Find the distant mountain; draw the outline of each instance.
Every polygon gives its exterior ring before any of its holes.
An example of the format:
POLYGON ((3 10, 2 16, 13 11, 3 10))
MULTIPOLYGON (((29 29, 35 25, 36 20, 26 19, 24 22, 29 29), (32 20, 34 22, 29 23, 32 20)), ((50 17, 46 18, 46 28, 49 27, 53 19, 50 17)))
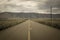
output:
POLYGON ((19 18, 17 17, 22 18, 60 18, 60 14, 44 14, 32 13, 20 13, 8 12, 2 12, 4 13, 0 13, 0 18, 19 18))

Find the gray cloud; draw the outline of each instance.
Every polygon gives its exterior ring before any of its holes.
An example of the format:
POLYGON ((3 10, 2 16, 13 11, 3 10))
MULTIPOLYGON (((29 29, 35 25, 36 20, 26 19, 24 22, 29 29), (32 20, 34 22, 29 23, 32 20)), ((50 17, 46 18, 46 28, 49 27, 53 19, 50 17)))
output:
POLYGON ((50 11, 50 7, 52 6, 53 13, 60 14, 60 0, 46 0, 45 2, 41 2, 45 4, 41 5, 38 6, 40 10, 41 9, 42 10, 43 8, 43 10, 47 9, 45 10, 50 11))
POLYGON ((53 13, 60 14, 60 0, 49 0, 46 2, 46 6, 52 6, 53 10, 53 13))
MULTIPOLYGON (((21 11, 21 10, 27 10, 27 11, 30 10, 30 8, 28 10, 23 6, 26 5, 25 3, 24 5, 20 5, 21 2, 28 1, 28 0, 9 0, 7 1, 7 0, 0 0, 0 11, 12 11, 13 10, 21 11)), ((48 12, 50 11, 50 6, 52 6, 53 7, 53 13, 57 12, 56 13, 59 13, 60 12, 60 0, 29 0, 29 1, 34 1, 34 2, 37 2, 38 3, 37 6, 35 8, 37 8, 38 10, 47 11, 48 12)), ((33 3, 32 5, 34 5, 33 3)), ((34 7, 33 7, 34 8, 34 7)), ((32 10, 31 11, 32 11, 32 10)))
POLYGON ((51 6, 55 7, 60 8, 60 0, 49 0, 46 2, 46 6, 51 6))

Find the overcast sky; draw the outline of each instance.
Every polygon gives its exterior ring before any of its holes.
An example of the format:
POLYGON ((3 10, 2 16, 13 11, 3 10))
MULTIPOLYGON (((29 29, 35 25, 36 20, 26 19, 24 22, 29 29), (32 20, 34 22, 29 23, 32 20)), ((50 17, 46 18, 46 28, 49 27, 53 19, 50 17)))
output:
POLYGON ((44 13, 49 13, 50 9, 51 5, 52 6, 53 12, 54 14, 58 14, 59 13, 60 15, 60 0, 0 0, 0 12, 5 12, 3 11, 10 12, 31 12, 44 13))

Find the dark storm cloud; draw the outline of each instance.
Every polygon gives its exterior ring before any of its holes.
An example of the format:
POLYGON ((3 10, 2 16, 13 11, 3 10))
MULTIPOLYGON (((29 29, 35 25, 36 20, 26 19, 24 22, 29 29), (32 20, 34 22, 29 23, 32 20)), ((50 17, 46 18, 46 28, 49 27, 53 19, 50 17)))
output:
POLYGON ((46 2, 46 6, 50 6, 58 8, 60 8, 60 0, 49 0, 46 2))
POLYGON ((39 10, 47 10, 47 11, 50 11, 50 7, 52 6, 52 11, 53 11, 53 13, 60 14, 60 0, 45 0, 45 1, 42 1, 43 2, 39 1, 40 2, 40 4, 38 5, 39 10), (42 5, 41 3, 43 3, 42 5), (40 4, 41 4, 41 5, 40 4))
POLYGON ((60 0, 46 0, 44 1, 38 1, 41 3, 45 3, 41 5, 39 4, 38 8, 39 7, 41 9, 46 9, 50 8, 51 5, 53 8, 60 8, 60 0))
POLYGON ((52 12, 58 14, 60 14, 60 0, 50 0, 46 1, 45 7, 48 8, 50 8, 52 5, 52 12))

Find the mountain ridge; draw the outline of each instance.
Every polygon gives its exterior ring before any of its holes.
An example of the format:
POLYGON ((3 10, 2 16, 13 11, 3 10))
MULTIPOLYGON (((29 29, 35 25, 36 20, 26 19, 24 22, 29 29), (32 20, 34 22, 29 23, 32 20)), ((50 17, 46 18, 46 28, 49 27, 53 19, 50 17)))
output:
POLYGON ((25 13, 21 12, 21 13, 9 12, 3 12, 1 13, 0 14, 0 18, 60 18, 60 14, 44 14, 32 13, 25 13))

